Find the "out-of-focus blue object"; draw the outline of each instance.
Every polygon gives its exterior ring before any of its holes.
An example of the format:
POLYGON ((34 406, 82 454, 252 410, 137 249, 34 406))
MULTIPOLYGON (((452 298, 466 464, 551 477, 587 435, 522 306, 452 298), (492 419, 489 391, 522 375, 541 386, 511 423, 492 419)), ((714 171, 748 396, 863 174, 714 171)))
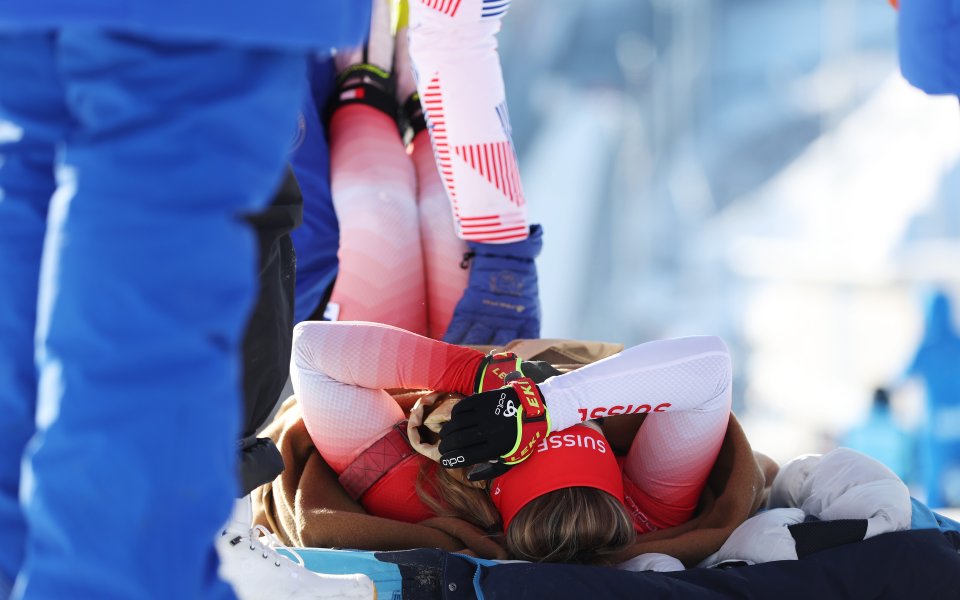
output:
POLYGON ((332 58, 313 60, 309 71, 310 89, 302 108, 301 138, 290 160, 303 196, 303 224, 291 234, 297 255, 296 276, 295 322, 306 320, 316 311, 338 272, 339 227, 332 201, 330 185, 329 150, 323 123, 320 118, 320 113, 334 87, 335 76, 332 58))
POLYGON ((542 227, 532 224, 527 240, 506 244, 491 244, 468 242, 469 251, 473 254, 468 285, 455 309, 451 322, 443 338, 447 343, 489 345, 500 345, 517 338, 538 338, 540 329, 540 307, 537 274, 535 260, 542 248, 542 227))
POLYGON ((370 3, 354 0, 232 0, 100 0, 81 2, 58 0, 1 0, 0 5, 0 31, 49 30, 67 26, 119 31, 129 34, 174 36, 183 41, 209 42, 228 41, 255 46, 298 48, 314 48, 327 52, 333 48, 358 46, 361 42, 369 24, 370 3))
POLYGON ((232 598, 232 590, 218 579, 213 537, 226 518, 236 490, 237 437, 240 430, 240 345, 256 289, 256 238, 243 216, 264 209, 279 182, 298 102, 304 92, 305 52, 213 44, 198 45, 68 26, 55 32, 0 34, 0 155, 0 420, 0 578, 17 577, 13 597, 91 599, 232 598), (177 531, 175 547, 159 542, 177 531))
POLYGON ((243 216, 263 208, 277 185, 303 84, 306 52, 360 44, 369 22, 370 3, 346 0, 278 0, 274 1, 154 0, 1 0, 0 9, 0 391, 0 595, 21 598, 232 598, 232 590, 218 579, 213 535, 227 515, 236 487, 240 342, 255 288, 255 240, 243 216), (162 542, 174 533, 176 549, 162 542))
POLYGON ((914 476, 912 463, 913 449, 912 436, 894 421, 889 402, 889 395, 886 389, 882 388, 875 390, 873 402, 866 420, 848 431, 840 440, 841 445, 860 451, 880 461, 906 482, 910 482, 914 476))
POLYGON ((900 64, 903 75, 911 84, 930 94, 945 94, 960 95, 960 0, 903 0, 899 3, 898 40, 900 64))
POLYGON ((941 290, 932 294, 926 307, 924 335, 905 375, 918 377, 924 382, 926 413, 921 429, 920 450, 921 468, 927 493, 927 504, 932 507, 960 506, 960 339, 955 330, 952 320, 950 300, 941 290))

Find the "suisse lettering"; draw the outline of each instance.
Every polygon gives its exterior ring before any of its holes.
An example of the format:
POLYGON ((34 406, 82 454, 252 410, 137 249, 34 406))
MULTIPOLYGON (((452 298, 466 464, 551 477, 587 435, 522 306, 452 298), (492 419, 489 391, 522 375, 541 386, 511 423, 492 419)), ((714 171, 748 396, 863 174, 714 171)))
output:
POLYGON ((607 453, 607 448, 603 439, 598 439, 587 436, 582 436, 578 434, 555 434, 544 440, 538 449, 540 452, 552 449, 557 449, 565 447, 576 447, 587 448, 597 450, 602 453, 607 453))
POLYGON ((624 414, 641 414, 653 412, 665 412, 673 405, 667 402, 659 404, 654 407, 648 404, 632 405, 620 406, 622 405, 616 405, 609 407, 596 407, 588 412, 586 409, 576 409, 582 421, 602 418, 606 416, 614 416, 624 414))

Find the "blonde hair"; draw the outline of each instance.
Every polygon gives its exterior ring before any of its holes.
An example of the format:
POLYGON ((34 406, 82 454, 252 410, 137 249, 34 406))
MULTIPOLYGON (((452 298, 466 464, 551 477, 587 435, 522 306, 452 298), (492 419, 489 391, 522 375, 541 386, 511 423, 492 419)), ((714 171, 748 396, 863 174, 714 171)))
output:
MULTIPOLYGON (((629 546, 636 540, 632 522, 621 502, 605 491, 587 487, 568 487, 544 494, 527 503, 513 518, 505 537, 506 547, 510 558, 539 562, 556 562, 590 564, 604 563, 609 556, 629 546)), ((467 481, 464 469, 438 469, 436 463, 428 463, 421 469, 417 482, 417 494, 436 515, 459 517, 492 534, 500 532, 502 521, 487 492, 485 485, 467 481)))
POLYGON ((492 534, 498 532, 501 527, 501 519, 499 514, 488 495, 486 482, 470 482, 466 477, 466 469, 451 469, 439 468, 437 463, 428 462, 421 467, 416 484, 416 491, 421 500, 438 516, 455 516, 463 519, 492 534))
POLYGON ((636 540, 632 521, 621 502, 609 493, 591 487, 567 487, 539 496, 521 508, 514 517, 506 534, 506 546, 511 557, 529 561, 592 564, 605 562, 610 556, 630 546, 636 540))

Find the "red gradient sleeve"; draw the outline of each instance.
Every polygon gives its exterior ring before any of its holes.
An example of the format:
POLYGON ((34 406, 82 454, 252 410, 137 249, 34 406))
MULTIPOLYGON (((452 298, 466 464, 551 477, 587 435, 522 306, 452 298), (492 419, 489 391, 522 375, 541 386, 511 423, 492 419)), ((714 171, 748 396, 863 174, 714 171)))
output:
POLYGON ((395 388, 425 389, 471 394, 477 370, 484 355, 479 351, 434 340, 389 325, 361 322, 302 322, 295 327, 291 371, 292 384, 303 411, 305 424, 315 444, 328 463, 339 472, 346 468, 354 458, 404 417, 403 411, 384 389, 395 388))

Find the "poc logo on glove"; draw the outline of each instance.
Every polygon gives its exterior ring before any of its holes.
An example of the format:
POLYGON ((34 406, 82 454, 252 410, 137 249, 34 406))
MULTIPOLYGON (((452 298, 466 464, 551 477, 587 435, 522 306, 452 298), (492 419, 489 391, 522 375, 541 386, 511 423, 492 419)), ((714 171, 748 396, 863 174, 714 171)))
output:
POLYGON ((463 455, 457 457, 449 458, 442 459, 442 464, 447 467, 452 467, 465 462, 463 455))

